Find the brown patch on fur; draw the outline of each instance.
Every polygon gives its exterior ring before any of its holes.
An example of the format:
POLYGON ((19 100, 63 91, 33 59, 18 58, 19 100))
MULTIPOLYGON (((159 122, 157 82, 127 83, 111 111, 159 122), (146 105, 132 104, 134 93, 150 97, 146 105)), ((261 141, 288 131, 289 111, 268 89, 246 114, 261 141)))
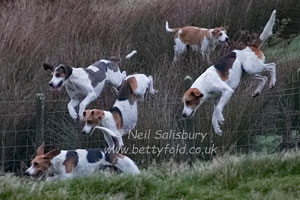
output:
POLYGON ((102 118, 104 118, 105 114, 103 110, 99 109, 94 109, 92 110, 85 110, 83 114, 84 116, 84 121, 86 121, 89 125, 93 125, 94 126, 98 125, 102 118))
POLYGON ((44 153, 44 146, 45 146, 44 142, 38 147, 36 152, 38 152, 36 154, 37 156, 45 154, 44 153))
POLYGON ((257 47, 253 46, 248 47, 256 54, 259 59, 262 59, 263 58, 263 54, 261 50, 260 51, 257 47))
POLYGON ((201 45, 204 38, 205 37, 209 40, 211 37, 211 33, 210 35, 209 29, 202 29, 197 27, 191 26, 187 26, 182 28, 181 29, 181 33, 176 33, 175 38, 180 37, 181 41, 185 43, 185 44, 194 45, 201 45))
POLYGON ((112 112, 113 117, 115 121, 116 125, 118 129, 121 129, 123 125, 123 121, 121 116, 120 116, 119 112, 112 112))
POLYGON ((214 28, 214 30, 212 31, 212 35, 216 38, 218 38, 220 35, 221 31, 223 31, 227 32, 225 28, 223 27, 218 27, 214 28))
POLYGON ((231 52, 219 60, 217 64, 214 65, 221 79, 224 81, 228 80, 229 73, 229 69, 231 69, 236 58, 236 54, 235 52, 231 52))
POLYGON ((200 98, 204 96, 203 95, 197 88, 191 88, 187 90, 184 95, 183 100, 184 102, 185 100, 186 105, 194 109, 194 108, 198 107, 197 106, 200 102, 200 98))
POLYGON ((77 152, 73 151, 68 151, 66 155, 66 159, 63 163, 63 165, 65 165, 66 174, 67 173, 71 173, 73 169, 77 166, 78 162, 78 157, 77 152))
POLYGON ((110 153, 106 158, 106 160, 112 164, 112 165, 116 165, 118 163, 118 159, 121 158, 122 160, 125 156, 121 154, 117 153, 110 153))
POLYGON ((50 161, 56 156, 60 154, 60 150, 56 149, 53 150, 45 154, 44 153, 44 143, 42 143, 40 147, 37 150, 37 154, 35 158, 31 161, 31 163, 35 170, 35 172, 33 176, 37 175, 40 171, 41 172, 43 173, 47 171, 51 164, 50 161))
POLYGON ((130 104, 133 104, 136 99, 136 94, 135 96, 134 91, 138 88, 137 81, 135 77, 131 77, 124 81, 123 82, 120 88, 118 97, 117 99, 121 101, 124 100, 129 100, 130 104))

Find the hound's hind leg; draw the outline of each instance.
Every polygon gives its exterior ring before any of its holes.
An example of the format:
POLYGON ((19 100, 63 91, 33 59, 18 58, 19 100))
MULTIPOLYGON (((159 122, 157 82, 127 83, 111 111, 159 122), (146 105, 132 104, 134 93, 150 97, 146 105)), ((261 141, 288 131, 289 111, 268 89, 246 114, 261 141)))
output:
POLYGON ((269 64, 265 64, 265 68, 267 72, 268 70, 270 73, 271 79, 270 77, 270 82, 269 87, 272 88, 275 86, 276 80, 276 64, 274 63, 267 63, 269 64))
POLYGON ((257 95, 261 94, 262 91, 268 79, 266 76, 258 75, 260 74, 256 74, 252 77, 255 79, 260 81, 260 82, 255 90, 252 95, 254 97, 259 96, 257 95))

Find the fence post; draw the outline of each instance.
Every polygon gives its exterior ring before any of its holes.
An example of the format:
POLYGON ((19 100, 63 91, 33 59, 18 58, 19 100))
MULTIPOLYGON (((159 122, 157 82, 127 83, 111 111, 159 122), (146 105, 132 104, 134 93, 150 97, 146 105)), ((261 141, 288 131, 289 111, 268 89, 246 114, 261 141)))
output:
MULTIPOLYGON (((195 133, 195 119, 193 118, 188 118, 184 120, 184 127, 185 131, 189 134, 195 133)), ((185 85, 186 90, 190 88, 193 83, 193 79, 189 76, 184 77, 185 85)), ((186 140, 187 150, 190 150, 191 147, 195 147, 195 138, 190 138, 186 140)), ((188 152, 189 157, 188 164, 191 166, 195 160, 195 155, 188 152)))
POLYGON ((40 93, 36 94, 36 130, 35 139, 35 143, 36 149, 43 141, 44 143, 44 114, 45 100, 45 96, 43 93, 40 93))

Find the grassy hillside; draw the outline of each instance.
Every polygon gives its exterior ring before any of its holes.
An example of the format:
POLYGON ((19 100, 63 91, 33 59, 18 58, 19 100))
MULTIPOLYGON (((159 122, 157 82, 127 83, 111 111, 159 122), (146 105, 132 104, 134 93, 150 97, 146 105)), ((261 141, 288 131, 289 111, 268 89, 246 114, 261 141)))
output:
MULTIPOLYGON (((187 0, 183 1, 165 0, 66 0, 62 1, 56 0, 15 0, 13 1, 0 1, 0 92, 0 138, 2 146, 0 156, 3 171, 16 171, 19 167, 20 161, 29 161, 35 149, 35 135, 36 122, 34 98, 37 92, 46 94, 45 117, 45 143, 51 147, 58 146, 64 149, 104 147, 102 134, 98 132, 88 138, 81 134, 82 124, 71 119, 66 109, 69 98, 64 89, 61 93, 50 92, 48 86, 51 75, 43 70, 42 63, 46 62, 54 64, 62 63, 76 67, 85 67, 99 59, 114 55, 123 56, 134 49, 138 49, 138 54, 130 60, 122 63, 121 68, 129 73, 135 72, 154 75, 154 87, 161 92, 153 98, 147 98, 139 107, 139 119, 136 129, 140 131, 148 130, 169 132, 171 130, 183 130, 181 117, 182 107, 181 99, 186 88, 183 78, 188 75, 195 79, 210 65, 197 53, 187 54, 183 60, 176 65, 172 64, 173 55, 174 35, 165 31, 165 21, 169 21, 171 27, 178 27, 189 25, 211 28, 218 26, 227 26, 230 43, 228 47, 219 46, 212 57, 213 62, 241 44, 248 44, 253 37, 262 31, 273 9, 277 9, 277 22, 274 28, 277 39, 288 38, 293 34, 299 34, 298 0, 187 0), (287 24, 281 24, 288 18, 292 20, 287 24)), ((244 81, 226 107, 224 113, 226 122, 222 127, 224 138, 213 134, 204 142, 210 144, 210 139, 225 152, 237 144, 248 150, 253 143, 253 136, 261 134, 267 135, 271 132, 281 136, 287 132, 286 124, 292 124, 288 120, 295 122, 292 128, 299 127, 298 120, 293 118, 293 113, 297 110, 292 110, 286 102, 282 102, 282 91, 289 87, 289 82, 299 67, 299 57, 294 52, 295 58, 292 62, 279 61, 282 57, 282 51, 265 54, 268 62, 277 62, 277 86, 271 90, 266 87, 262 95, 254 99, 251 95, 257 83, 244 81)), ((212 106, 208 103, 203 105, 196 115, 196 132, 213 133, 211 122, 212 106)), ((106 87, 101 96, 87 108, 109 109, 114 103, 115 95, 110 88, 106 87)), ((126 140, 126 146, 164 145, 173 142, 169 140, 157 140, 151 138, 147 140, 126 140)), ((138 155, 131 158, 140 163, 151 163, 154 158, 150 155, 146 157, 138 155)), ((162 156, 155 161, 168 160, 168 156, 162 156)), ((195 145, 200 145, 198 140, 195 145)), ((271 48, 269 44, 265 48, 271 48)))
POLYGON ((288 199, 300 199, 300 152, 293 152, 295 153, 266 155, 253 155, 234 157, 225 157, 216 159, 211 162, 195 164, 193 170, 186 166, 180 166, 169 163, 159 167, 152 167, 142 171, 141 175, 134 177, 116 174, 99 173, 91 177, 80 178, 72 180, 51 183, 26 181, 11 175, 0 177, 0 199, 18 199, 22 200, 33 199, 40 199, 47 200, 54 199, 58 200, 63 199, 120 199, 136 199, 140 200, 145 199, 214 199, 227 200, 238 199, 253 199, 257 200, 264 199, 277 200, 288 199))

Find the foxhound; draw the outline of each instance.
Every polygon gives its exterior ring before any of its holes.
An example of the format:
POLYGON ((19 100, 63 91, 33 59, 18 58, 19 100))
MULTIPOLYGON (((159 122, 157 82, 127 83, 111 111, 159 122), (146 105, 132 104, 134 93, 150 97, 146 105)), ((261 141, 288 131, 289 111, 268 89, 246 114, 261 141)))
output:
MULTIPOLYGON (((106 83, 108 83, 115 88, 119 88, 123 80, 126 76, 126 71, 121 72, 118 65, 122 59, 113 57, 109 59, 102 59, 89 66, 86 68, 76 68, 61 64, 57 66, 55 66, 48 64, 43 64, 44 70, 52 70, 52 78, 49 83, 50 89, 53 91, 60 91, 64 85, 71 100, 68 104, 68 110, 70 115, 74 120, 78 118, 78 114, 80 120, 83 120, 83 113, 86 108, 86 106, 96 99, 101 93, 106 83), (79 106, 79 113, 76 112, 76 107, 79 106)), ((135 50, 126 56, 126 60, 130 58, 137 52, 135 50)))
POLYGON ((229 38, 227 35, 227 30, 223 27, 217 27, 213 29, 209 29, 196 27, 192 26, 186 26, 182 28, 175 28, 173 29, 169 28, 168 22, 166 22, 166 31, 175 33, 175 37, 174 39, 175 43, 174 48, 174 57, 173 62, 177 62, 182 54, 186 52, 188 44, 194 51, 201 51, 202 56, 209 61, 210 56, 211 52, 215 50, 216 46, 221 43, 225 43, 227 45, 229 38))
POLYGON ((66 150, 61 150, 55 149, 44 154, 44 143, 37 149, 37 153, 35 157, 31 162, 31 166, 25 171, 25 175, 30 176, 37 179, 56 180, 60 180, 67 179, 79 176, 83 176, 92 174, 98 170, 103 166, 113 166, 119 169, 123 172, 129 174, 139 174, 140 172, 138 168, 134 162, 128 157, 118 153, 107 153, 102 150, 98 149, 88 149, 66 150))
POLYGON ((119 94, 115 103, 109 111, 105 111, 100 109, 87 110, 83 113, 84 115, 85 126, 82 130, 83 134, 90 135, 93 131, 99 125, 108 129, 113 132, 109 132, 106 130, 104 130, 104 137, 110 149, 119 148, 123 146, 122 135, 129 133, 129 131, 135 128, 137 122, 138 116, 138 112, 137 103, 143 99, 147 91, 148 91, 150 95, 154 95, 158 92, 153 87, 153 80, 152 76, 147 76, 143 74, 135 74, 127 76, 122 85, 119 91, 119 94))
POLYGON ((206 101, 212 101, 214 108, 212 119, 212 123, 215 133, 222 135, 222 132, 219 125, 224 123, 224 118, 222 112, 224 107, 227 103, 238 86, 241 80, 242 74, 245 73, 260 81, 259 85, 252 94, 253 98, 261 93, 268 79, 269 78, 260 74, 266 71, 270 72, 270 82, 269 87, 271 88, 275 86, 276 78, 276 63, 271 63, 265 64, 265 58, 263 53, 260 49, 262 45, 272 34, 272 30, 275 23, 276 11, 274 10, 259 39, 253 41, 253 45, 247 47, 241 50, 235 50, 230 53, 221 59, 220 59, 218 63, 210 67, 202 74, 198 77, 196 81, 192 84, 191 88, 186 91, 183 97, 184 108, 182 115, 184 117, 192 117, 199 106, 206 101))

